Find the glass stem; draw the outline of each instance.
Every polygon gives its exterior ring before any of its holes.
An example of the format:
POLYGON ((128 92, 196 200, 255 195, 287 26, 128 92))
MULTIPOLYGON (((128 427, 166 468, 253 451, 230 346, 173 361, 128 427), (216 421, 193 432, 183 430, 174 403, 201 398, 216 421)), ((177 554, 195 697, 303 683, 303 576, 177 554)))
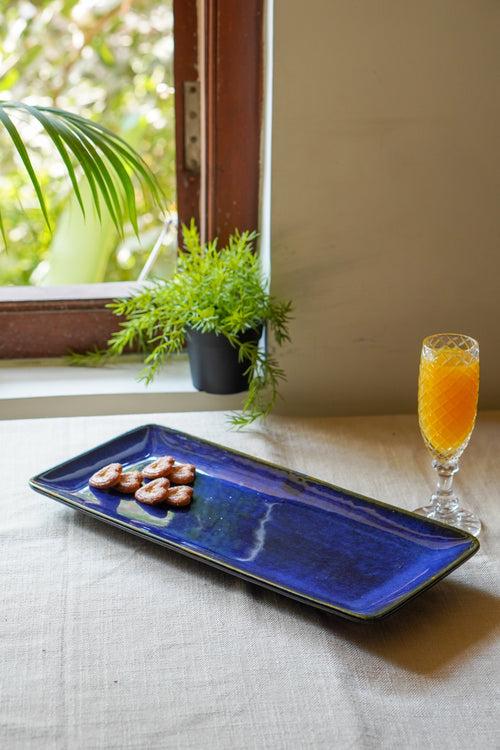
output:
POLYGON ((459 470, 458 461, 450 461, 446 463, 442 463, 434 459, 433 466, 438 474, 438 481, 436 490, 432 497, 432 502, 436 509, 437 513, 449 513, 454 511, 459 507, 458 499, 453 490, 453 480, 454 476, 459 470))

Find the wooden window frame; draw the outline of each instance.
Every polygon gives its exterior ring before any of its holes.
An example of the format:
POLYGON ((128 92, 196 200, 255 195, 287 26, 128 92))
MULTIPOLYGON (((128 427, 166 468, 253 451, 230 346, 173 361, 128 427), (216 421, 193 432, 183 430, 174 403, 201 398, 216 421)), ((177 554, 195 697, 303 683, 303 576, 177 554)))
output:
MULTIPOLYGON (((222 244, 234 229, 257 229, 258 223, 260 168, 260 146, 263 82, 263 0, 174 0, 174 61, 176 136, 176 171, 178 212, 180 223, 194 217, 201 227, 205 240, 218 236, 222 244), (202 108, 202 158, 200 173, 187 170, 184 160, 184 82, 200 80, 202 108)), ((136 285, 132 282, 52 287, 0 287, 0 359, 59 357, 71 350, 82 352, 95 346, 103 347, 120 322, 105 306, 113 299, 129 295, 136 285)))

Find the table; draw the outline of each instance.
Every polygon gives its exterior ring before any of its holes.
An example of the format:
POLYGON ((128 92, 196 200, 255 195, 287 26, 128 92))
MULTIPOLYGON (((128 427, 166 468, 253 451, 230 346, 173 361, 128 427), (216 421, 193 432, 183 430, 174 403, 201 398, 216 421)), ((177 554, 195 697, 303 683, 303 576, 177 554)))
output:
POLYGON ((413 416, 306 419, 271 417, 266 424, 242 433, 227 431, 223 414, 211 412, 1 422, 3 481, 0 522, 2 597, 0 655, 1 673, 0 746, 9 750, 29 748, 203 749, 402 748, 500 748, 500 646, 497 640, 500 620, 499 553, 500 521, 500 412, 482 414, 456 484, 486 522, 479 553, 455 573, 387 620, 368 625, 344 621, 252 585, 113 528, 32 492, 27 486, 29 476, 132 427, 152 421, 176 427, 410 509, 428 498, 435 480, 413 416))

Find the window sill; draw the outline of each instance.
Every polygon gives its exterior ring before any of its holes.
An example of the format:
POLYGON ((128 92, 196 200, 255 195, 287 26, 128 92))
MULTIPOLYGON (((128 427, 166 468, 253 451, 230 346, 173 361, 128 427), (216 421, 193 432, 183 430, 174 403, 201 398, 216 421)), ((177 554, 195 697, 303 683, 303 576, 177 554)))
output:
POLYGON ((165 412, 227 410, 242 408, 243 394, 220 396, 197 391, 191 383, 187 354, 180 354, 173 358, 149 387, 137 380, 142 364, 134 357, 127 358, 115 365, 99 368, 68 367, 62 360, 41 360, 5 361, 0 364, 0 419, 15 419, 165 412))

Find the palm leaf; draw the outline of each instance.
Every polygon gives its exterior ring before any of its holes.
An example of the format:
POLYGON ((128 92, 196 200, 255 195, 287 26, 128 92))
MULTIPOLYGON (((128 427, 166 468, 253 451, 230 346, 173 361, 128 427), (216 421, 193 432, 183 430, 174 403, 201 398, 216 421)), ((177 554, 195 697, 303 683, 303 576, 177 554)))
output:
POLYGON ((69 125, 90 159, 90 164, 93 165, 93 173, 112 219, 119 234, 123 233, 123 217, 122 206, 120 202, 120 198, 116 189, 113 177, 103 159, 95 148, 92 142, 81 132, 76 131, 69 125))
MULTIPOLYGON (((154 200, 158 207, 163 207, 166 198, 161 187, 152 174, 146 163, 138 153, 122 138, 105 127, 96 122, 89 120, 73 113, 68 113, 68 119, 72 120, 77 127, 84 131, 89 128, 98 132, 105 140, 109 141, 117 153, 121 155, 124 160, 128 162, 130 166, 138 176, 142 177, 154 200)), ((41 110, 54 111, 54 108, 48 107, 46 108, 40 107, 41 110)))
POLYGON ((5 127, 12 140, 15 147, 27 171, 35 191, 44 217, 50 230, 50 223, 46 206, 40 184, 37 177, 25 146, 17 129, 7 113, 0 106, 0 121, 5 127))
POLYGON ((64 133, 64 140, 74 155, 81 167, 89 184, 93 202, 99 221, 102 218, 100 204, 98 188, 96 186, 95 172, 92 168, 92 158, 78 138, 64 121, 57 122, 58 129, 64 133))
POLYGON ((112 166, 125 192, 127 207, 129 216, 136 235, 138 235, 137 215, 136 212, 134 188, 127 171, 119 157, 115 154, 110 146, 92 130, 88 128, 85 133, 87 140, 91 140, 101 151, 112 166))
MULTIPOLYGON (((89 184, 92 199, 97 215, 101 219, 100 197, 104 202, 119 234, 123 234, 124 223, 128 219, 138 235, 137 211, 133 179, 137 179, 142 188, 145 198, 150 197, 155 205, 163 212, 166 201, 159 183, 141 156, 122 138, 101 125, 73 113, 53 107, 32 106, 22 102, 0 101, 0 124, 4 126, 26 169, 45 219, 50 229, 48 212, 41 187, 34 169, 26 146, 19 131, 6 110, 21 112, 36 119, 50 138, 64 164, 76 198, 84 216, 85 212, 75 167, 80 167, 89 184)), ((4 226, 0 215, 0 232, 5 240, 4 226)))
POLYGON ((64 162, 74 190, 77 199, 83 214, 85 217, 85 211, 77 179, 71 160, 60 136, 61 130, 58 120, 52 120, 36 107, 25 104, 21 108, 40 122, 51 139, 64 162))

